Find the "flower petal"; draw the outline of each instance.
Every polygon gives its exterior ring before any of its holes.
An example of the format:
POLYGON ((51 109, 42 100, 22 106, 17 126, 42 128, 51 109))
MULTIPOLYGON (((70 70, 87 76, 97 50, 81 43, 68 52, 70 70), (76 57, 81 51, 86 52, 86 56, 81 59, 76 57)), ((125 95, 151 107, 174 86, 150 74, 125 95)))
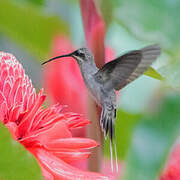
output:
POLYGON ((21 106, 14 106, 13 108, 9 110, 9 121, 12 122, 16 122, 16 121, 18 118, 21 110, 21 106))
POLYGON ((34 104, 34 105, 31 106, 31 107, 24 116, 18 128, 19 129, 19 133, 20 137, 22 137, 29 133, 30 130, 33 123, 34 117, 37 112, 41 107, 41 106, 44 102, 46 97, 45 95, 41 95, 41 91, 39 94, 40 94, 38 98, 36 100, 34 104))
POLYGON ((72 135, 67 126, 65 122, 61 121, 56 123, 53 125, 48 126, 50 127, 42 128, 34 132, 30 135, 30 134, 26 137, 21 139, 20 142, 23 144, 27 144, 33 141, 38 141, 42 144, 47 144, 52 141, 56 139, 65 138, 71 138, 72 136, 72 135))
POLYGON ((64 118, 67 119, 66 122, 69 128, 74 129, 74 128, 78 128, 86 125, 90 123, 91 122, 82 116, 78 114, 74 113, 69 112, 71 113, 66 113, 64 114, 64 118))
POLYGON ((31 128, 31 131, 33 131, 37 130, 43 126, 40 126, 40 124, 43 120, 44 118, 48 117, 51 112, 52 111, 48 108, 44 109, 41 109, 38 114, 36 114, 34 118, 33 125, 31 128))
POLYGON ((53 124, 61 120, 65 120, 64 115, 65 114, 59 114, 55 113, 49 116, 47 115, 44 119, 43 118, 39 124, 39 128, 49 126, 47 125, 53 124))
POLYGON ((108 177, 102 175, 97 173, 82 171, 69 165, 63 161, 46 151, 41 148, 34 149, 34 152, 33 152, 36 157, 41 165, 49 172, 54 176, 54 179, 59 180, 75 180, 73 179, 85 180, 83 179, 90 180, 94 179, 103 180, 108 179, 108 177))
POLYGON ((75 161, 79 161, 85 159, 87 159, 90 155, 92 153, 88 152, 53 152, 54 155, 67 163, 72 163, 73 160, 73 162, 75 161))
POLYGON ((46 144, 45 144, 47 148, 53 150, 51 149, 56 150, 57 150, 61 148, 72 149, 87 149, 92 148, 98 146, 98 143, 95 141, 91 139, 85 138, 77 138, 73 137, 75 138, 65 138, 57 139, 50 141, 46 144))
POLYGON ((43 176, 45 180, 54 180, 54 178, 44 167, 40 164, 41 169, 42 173, 43 176))
POLYGON ((64 124, 66 123, 61 121, 56 123, 53 126, 47 130, 43 132, 38 135, 38 139, 41 143, 46 144, 56 139, 65 138, 70 138, 72 137, 71 133, 68 129, 66 124, 64 124))

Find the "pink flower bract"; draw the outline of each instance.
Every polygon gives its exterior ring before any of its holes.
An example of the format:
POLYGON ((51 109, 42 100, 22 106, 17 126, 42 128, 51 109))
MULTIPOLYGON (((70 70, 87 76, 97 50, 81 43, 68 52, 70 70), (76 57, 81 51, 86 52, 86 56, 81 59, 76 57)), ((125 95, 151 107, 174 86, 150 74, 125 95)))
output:
POLYGON ((8 53, 0 52, 0 114, 1 120, 10 131, 14 139, 19 142, 29 151, 35 156, 39 163, 46 180, 54 179, 58 180, 63 179, 106 179, 108 178, 97 173, 81 171, 68 163, 88 158, 90 154, 86 149, 92 148, 97 146, 97 144, 94 140, 83 138, 72 137, 71 129, 82 127, 90 122, 77 114, 68 112, 66 113, 61 113, 62 106, 57 104, 47 108, 42 107, 46 97, 41 89, 37 95, 36 92, 31 82, 28 77, 24 72, 22 65, 18 62, 14 56, 8 53))

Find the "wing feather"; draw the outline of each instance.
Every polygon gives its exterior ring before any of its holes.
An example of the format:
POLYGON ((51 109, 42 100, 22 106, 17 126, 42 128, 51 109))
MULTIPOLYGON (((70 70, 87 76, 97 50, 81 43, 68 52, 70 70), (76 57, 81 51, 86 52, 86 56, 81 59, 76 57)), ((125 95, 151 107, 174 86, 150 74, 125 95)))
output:
POLYGON ((131 51, 125 54, 106 64, 95 74, 95 78, 101 83, 104 84, 105 88, 108 89, 113 89, 118 90, 122 88, 126 85, 134 80, 144 73, 151 65, 157 58, 160 54, 161 51, 159 45, 151 45, 146 47, 139 50, 131 51))

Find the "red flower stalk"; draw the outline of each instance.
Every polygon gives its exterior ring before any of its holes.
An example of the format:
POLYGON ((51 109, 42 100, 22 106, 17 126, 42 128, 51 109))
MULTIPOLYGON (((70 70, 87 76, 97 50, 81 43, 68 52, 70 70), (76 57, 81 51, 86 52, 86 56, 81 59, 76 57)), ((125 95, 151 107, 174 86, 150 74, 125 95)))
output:
POLYGON ((72 162, 87 158, 90 154, 86 149, 92 148, 97 146, 97 143, 93 140, 85 138, 78 138, 72 137, 71 130, 81 127, 89 123, 90 122, 79 115, 72 113, 61 113, 62 106, 58 105, 55 105, 48 108, 43 108, 42 105, 44 102, 46 97, 41 89, 37 95, 31 81, 25 73, 22 66, 13 55, 6 53, 0 52, 0 70, 1 68, 0 77, 0 114, 1 120, 10 131, 14 139, 20 143, 35 156, 39 163, 45 179, 51 180, 56 179, 56 180, 69 179, 108 179, 104 176, 96 173, 82 171, 70 165, 70 162, 72 162))
POLYGON ((104 21, 101 16, 100 11, 96 5, 94 0, 79 0, 80 4, 82 17, 84 28, 85 35, 86 41, 87 46, 91 49, 94 55, 97 67, 102 67, 105 61, 105 47, 104 43, 105 35, 105 26, 104 21))

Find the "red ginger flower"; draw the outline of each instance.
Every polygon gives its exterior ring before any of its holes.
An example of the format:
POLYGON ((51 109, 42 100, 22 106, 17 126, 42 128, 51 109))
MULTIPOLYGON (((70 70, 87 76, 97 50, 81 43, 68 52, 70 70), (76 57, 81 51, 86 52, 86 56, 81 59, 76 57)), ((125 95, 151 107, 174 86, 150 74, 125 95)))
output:
POLYGON ((89 121, 74 113, 60 113, 62 107, 59 105, 55 105, 48 108, 41 108, 45 100, 42 89, 37 95, 32 84, 27 75, 25 75, 22 65, 18 62, 14 56, 8 53, 0 52, 0 70, 1 68, 0 77, 0 119, 6 127, 8 127, 14 139, 19 142, 36 157, 41 167, 45 179, 50 180, 57 179, 55 180, 66 179, 108 179, 106 177, 96 173, 82 171, 68 164, 71 162, 87 158, 90 153, 83 150, 97 146, 97 143, 93 140, 85 138, 73 138, 70 130, 81 127, 89 123, 89 121))

